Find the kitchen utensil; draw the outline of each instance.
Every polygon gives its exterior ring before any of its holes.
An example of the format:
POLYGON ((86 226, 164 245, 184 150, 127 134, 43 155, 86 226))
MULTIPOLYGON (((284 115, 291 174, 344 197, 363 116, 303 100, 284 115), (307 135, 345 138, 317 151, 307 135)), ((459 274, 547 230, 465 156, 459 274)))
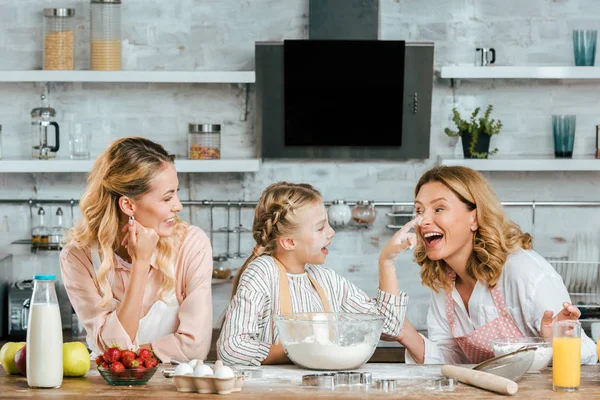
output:
POLYGON ((328 219, 331 226, 336 227, 344 226, 348 225, 352 217, 352 210, 344 200, 338 200, 333 200, 331 204, 328 209, 328 219))
POLYGON ((397 386, 397 384, 396 379, 380 379, 376 380, 375 385, 376 388, 385 392, 392 391, 396 390, 397 386))
POLYGON ((546 367, 552 358, 552 340, 548 338, 538 337, 508 337, 510 338, 492 339, 492 347, 495 356, 500 356, 514 351, 524 347, 535 349, 534 360, 527 373, 539 373, 540 370, 546 367))
POLYGON ((500 356, 489 359, 475 366, 473 370, 486 372, 517 382, 529 369, 532 365, 534 360, 536 347, 523 347, 509 353, 504 354, 500 356))
MULTIPOLYGON (((42 107, 34 108, 31 112, 31 129, 32 151, 32 158, 37 159, 46 159, 55 158, 60 146, 60 139, 59 126, 57 122, 50 120, 56 116, 56 110, 50 107, 44 106, 42 107), (48 138, 48 130, 50 126, 54 126, 54 146, 50 145, 48 138)), ((42 100, 45 100, 45 95, 42 95, 42 100)))
POLYGON ((443 365, 441 371, 443 375, 450 378, 454 378, 464 383, 484 389, 496 392, 502 394, 506 394, 510 395, 515 394, 518 390, 518 384, 515 382, 506 378, 482 371, 453 365, 443 365))
POLYGON ((348 371, 339 371, 341 372, 329 373, 310 374, 302 376, 302 385, 305 386, 318 387, 333 390, 338 386, 361 385, 366 388, 371 386, 373 384, 372 373, 368 372, 348 371))
POLYGON ((310 369, 336 371, 357 369, 369 360, 375 350, 380 337, 383 325, 383 317, 377 315, 353 313, 320 312, 316 313, 300 313, 279 315, 275 316, 275 324, 282 344, 290 360, 299 366, 310 369))

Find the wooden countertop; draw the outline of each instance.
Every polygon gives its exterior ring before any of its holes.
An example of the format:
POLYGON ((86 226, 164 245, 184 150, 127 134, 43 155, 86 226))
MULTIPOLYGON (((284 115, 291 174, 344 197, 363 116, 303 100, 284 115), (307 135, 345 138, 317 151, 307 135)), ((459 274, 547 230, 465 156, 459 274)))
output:
MULTIPOLYGON (((393 392, 385 392, 372 388, 339 388, 333 391, 324 389, 305 387, 300 384, 302 375, 320 372, 300 369, 294 366, 268 366, 260 367, 264 376, 260 378, 249 378, 245 383, 241 392, 227 395, 203 395, 177 392, 172 378, 165 378, 161 372, 166 366, 162 365, 146 386, 132 387, 109 386, 102 378, 95 369, 90 370, 87 377, 79 378, 65 378, 61 387, 57 389, 32 389, 27 386, 26 378, 19 376, 7 376, 4 370, 0 370, 0 398, 56 399, 89 397, 119 399, 154 398, 167 399, 177 398, 186 399, 210 398, 233 399, 283 399, 387 398, 454 399, 497 399, 503 396, 484 390, 460 383, 453 392, 444 392, 431 389, 430 382, 440 376, 440 365, 420 366, 397 364, 379 364, 365 364, 360 370, 373 373, 373 379, 384 378, 398 378, 399 389, 393 392)), ((581 389, 574 393, 560 393, 552 391, 551 379, 551 370, 547 368, 540 374, 527 375, 518 382, 519 388, 514 397, 539 400, 543 399, 564 398, 569 400, 600 397, 600 383, 598 379, 600 366, 582 366, 581 389)))

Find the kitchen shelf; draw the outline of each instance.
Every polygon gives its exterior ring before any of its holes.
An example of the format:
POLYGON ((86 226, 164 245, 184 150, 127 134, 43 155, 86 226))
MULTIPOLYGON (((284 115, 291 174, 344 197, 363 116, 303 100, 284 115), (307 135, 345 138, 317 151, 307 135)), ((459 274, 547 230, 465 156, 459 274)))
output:
MULTIPOLYGON (((86 173, 91 170, 95 160, 72 160, 68 159, 36 160, 2 159, 0 162, 0 173, 86 173)), ((260 159, 222 159, 220 160, 175 160, 177 172, 182 173, 202 173, 235 172, 257 172, 260 167, 260 159)))
POLYGON ((136 71, 132 70, 126 71, 93 71, 85 70, 63 71, 37 70, 0 70, 0 82, 95 82, 118 83, 237 83, 255 83, 255 71, 136 71))
POLYGON ((442 66, 440 73, 440 77, 450 79, 554 79, 561 80, 596 79, 600 79, 600 67, 550 66, 489 66, 485 67, 467 66, 442 66))
POLYGON ((495 158, 485 159, 448 159, 440 158, 439 164, 444 165, 462 165, 480 171, 600 171, 600 159, 588 158, 559 159, 548 157, 528 158, 530 157, 517 158, 496 159, 495 158))

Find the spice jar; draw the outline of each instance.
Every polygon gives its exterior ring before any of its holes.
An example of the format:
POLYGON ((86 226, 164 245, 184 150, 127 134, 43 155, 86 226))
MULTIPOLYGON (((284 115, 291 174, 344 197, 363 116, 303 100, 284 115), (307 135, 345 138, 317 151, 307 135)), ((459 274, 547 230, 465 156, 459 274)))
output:
POLYGON ((220 136, 221 126, 218 124, 196 124, 190 123, 188 127, 188 159, 220 159, 220 136))
POLYGON ((121 0, 91 0, 90 10, 91 16, 91 35, 90 39, 91 53, 90 66, 91 70, 121 70, 121 0))
POLYGON ((43 11, 44 20, 43 27, 44 40, 43 59, 43 70, 74 70, 74 39, 73 18, 75 14, 75 9, 71 8, 45 8, 43 11))
POLYGON ((362 200, 357 202, 357 203, 352 210, 352 218, 356 223, 361 224, 371 225, 374 221, 376 216, 376 211, 374 206, 372 202, 368 200, 362 200))
POLYGON ((344 200, 334 200, 328 209, 328 217, 329 223, 333 226, 343 226, 347 225, 350 221, 352 216, 352 212, 350 208, 344 200))

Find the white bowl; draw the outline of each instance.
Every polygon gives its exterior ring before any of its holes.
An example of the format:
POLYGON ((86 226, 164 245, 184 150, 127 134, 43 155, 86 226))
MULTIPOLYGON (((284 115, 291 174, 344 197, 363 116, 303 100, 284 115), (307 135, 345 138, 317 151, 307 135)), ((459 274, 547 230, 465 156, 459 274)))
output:
POLYGON ((508 337, 510 338, 494 339, 492 341, 492 347, 495 356, 499 356, 519 349, 524 347, 529 348, 533 347, 536 348, 533 364, 532 365, 527 372, 530 373, 535 373, 546 367, 552 358, 552 340, 548 338, 536 337, 508 337))

